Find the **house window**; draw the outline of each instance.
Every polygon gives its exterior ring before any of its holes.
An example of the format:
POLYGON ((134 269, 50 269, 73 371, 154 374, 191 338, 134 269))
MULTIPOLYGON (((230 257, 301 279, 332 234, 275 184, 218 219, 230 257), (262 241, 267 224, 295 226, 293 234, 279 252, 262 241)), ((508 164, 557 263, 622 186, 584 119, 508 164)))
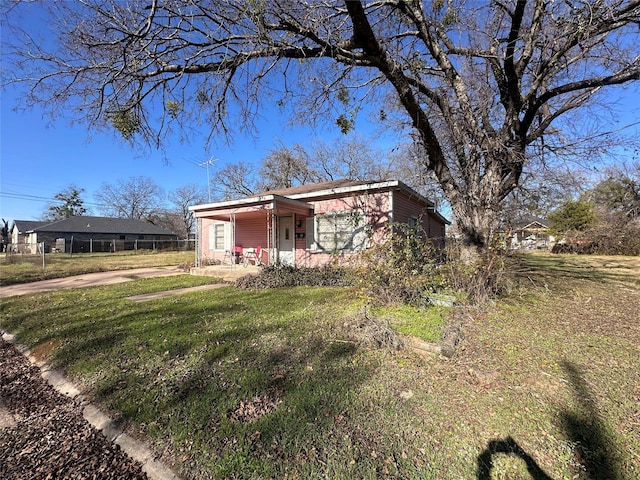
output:
POLYGON ((347 252, 354 252, 366 248, 367 238, 367 228, 363 212, 353 211, 345 212, 331 212, 314 216, 314 244, 316 250, 330 253, 347 252))
POLYGON ((124 235, 120 235, 119 238, 121 240, 125 240, 126 236, 124 235))
POLYGON ((227 233, 226 235, 227 229, 225 223, 215 223, 210 226, 209 245, 209 250, 225 250, 226 241, 227 233))
POLYGON ((418 218, 413 216, 409 216, 407 222, 408 226, 413 228, 417 227, 418 223, 418 218))

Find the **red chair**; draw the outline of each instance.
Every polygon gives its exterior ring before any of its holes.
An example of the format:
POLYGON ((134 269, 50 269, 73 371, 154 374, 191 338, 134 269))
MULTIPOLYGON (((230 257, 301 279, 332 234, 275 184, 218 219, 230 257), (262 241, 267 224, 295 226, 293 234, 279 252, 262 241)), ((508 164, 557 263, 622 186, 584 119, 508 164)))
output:
POLYGON ((242 261, 243 253, 242 246, 238 245, 231 250, 226 250, 221 264, 225 264, 228 258, 230 264, 238 264, 242 261))

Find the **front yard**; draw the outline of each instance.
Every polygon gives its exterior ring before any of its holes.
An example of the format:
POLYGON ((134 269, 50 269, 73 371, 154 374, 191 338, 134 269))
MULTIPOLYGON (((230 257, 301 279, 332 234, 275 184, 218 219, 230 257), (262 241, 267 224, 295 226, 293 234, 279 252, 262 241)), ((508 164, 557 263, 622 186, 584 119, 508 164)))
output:
POLYGON ((298 288, 255 291, 227 287, 134 304, 126 296, 202 283, 194 276, 141 280, 119 285, 43 294, 3 300, 0 325, 54 365, 61 368, 136 435, 152 444, 163 460, 186 478, 311 478, 530 479, 623 479, 640 477, 640 274, 638 258, 602 257, 531 256, 521 264, 521 278, 526 287, 482 310, 466 310, 465 339, 453 360, 419 355, 409 350, 364 347, 353 334, 363 305, 353 290, 342 288, 298 288))
POLYGON ((42 255, 0 254, 0 286, 9 285, 97 272, 159 266, 188 265, 194 263, 194 251, 124 251, 116 253, 84 253, 71 255, 62 253, 49 253, 44 255, 44 267, 42 255))

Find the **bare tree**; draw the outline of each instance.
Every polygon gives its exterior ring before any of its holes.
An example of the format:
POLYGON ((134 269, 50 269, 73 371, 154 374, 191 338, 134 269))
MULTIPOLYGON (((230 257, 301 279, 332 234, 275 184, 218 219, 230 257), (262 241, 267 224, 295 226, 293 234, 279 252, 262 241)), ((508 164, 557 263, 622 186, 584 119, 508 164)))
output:
POLYGON ((313 168, 323 180, 349 179, 367 181, 387 180, 396 177, 396 169, 387 152, 374 147, 369 139, 358 136, 351 136, 329 143, 322 141, 315 142, 308 153, 313 168))
POLYGON ((372 147, 370 143, 357 136, 349 136, 330 144, 320 140, 313 140, 311 148, 298 144, 287 146, 281 142, 264 157, 258 166, 251 169, 243 162, 228 164, 214 174, 214 181, 218 186, 222 186, 229 197, 241 197, 272 190, 340 179, 371 181, 403 178, 397 176, 412 170, 401 156, 390 160, 387 154, 372 147))
POLYGON ((261 191, 256 169, 250 164, 246 162, 229 163, 215 172, 212 179, 212 186, 217 200, 226 200, 253 195, 261 191))
POLYGON ((92 126, 111 124, 127 139, 143 138, 158 144, 172 125, 210 124, 213 132, 229 133, 229 112, 245 127, 265 103, 295 107, 304 120, 332 117, 344 132, 354 128, 359 111, 378 109, 380 122, 403 122, 423 149, 422 165, 437 179, 450 204, 458 225, 470 245, 486 247, 496 227, 503 200, 518 186, 531 154, 554 153, 563 148, 563 119, 596 105, 608 88, 640 79, 640 44, 637 40, 640 21, 640 0, 599 0, 568 2, 544 0, 481 1, 441 0, 431 2, 396 0, 328 2, 291 0, 255 2, 182 0, 146 1, 84 0, 80 2, 48 2, 54 25, 61 38, 54 51, 44 51, 52 42, 39 44, 31 36, 14 32, 13 54, 15 78, 8 81, 25 81, 31 86, 26 101, 57 109, 72 109, 92 126), (165 111, 159 122, 154 121, 159 106, 165 111))
POLYGON ((361 180, 363 181, 388 179, 394 176, 394 169, 391 165, 385 153, 374 148, 362 138, 349 136, 330 144, 321 140, 315 140, 309 148, 297 143, 291 147, 285 146, 282 142, 263 159, 257 173, 259 177, 257 183, 258 188, 263 191, 341 179, 361 180))
POLYGON ((178 188, 169 193, 168 197, 170 202, 174 205, 174 207, 169 218, 173 219, 173 226, 170 230, 177 234, 182 238, 188 239, 189 234, 193 232, 194 228, 195 219, 191 211, 189 211, 189 206, 205 203, 207 198, 206 193, 202 187, 196 184, 190 184, 178 188))
POLYGON ((593 201, 602 214, 602 216, 617 216, 627 221, 633 221, 640 218, 640 161, 630 162, 609 167, 603 173, 603 178, 586 195, 589 199, 593 201))
POLYGON ((271 150, 267 156, 263 159, 259 171, 259 190, 264 191, 292 187, 322 181, 322 177, 317 174, 313 169, 311 158, 301 145, 294 145, 291 149, 280 142, 279 146, 271 150))
POLYGON ((99 209, 103 215, 121 218, 137 219, 151 221, 162 209, 164 201, 164 190, 148 177, 132 177, 127 180, 118 180, 115 184, 103 183, 95 196, 96 201, 100 204, 99 209))

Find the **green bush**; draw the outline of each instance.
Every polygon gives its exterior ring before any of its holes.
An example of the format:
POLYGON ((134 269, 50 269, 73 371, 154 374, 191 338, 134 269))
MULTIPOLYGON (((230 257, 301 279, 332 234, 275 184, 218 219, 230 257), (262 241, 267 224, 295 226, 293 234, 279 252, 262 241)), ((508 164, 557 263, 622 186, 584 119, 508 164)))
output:
POLYGON ((384 305, 405 303, 423 305, 428 294, 442 290, 446 285, 446 281, 439 271, 437 253, 422 229, 404 224, 394 224, 385 227, 381 241, 375 242, 373 246, 361 254, 358 280, 364 294, 372 304, 384 305))
POLYGON ((236 286, 240 288, 250 288, 257 289, 291 287, 300 286, 351 286, 355 285, 355 276, 353 271, 349 268, 330 265, 319 267, 299 267, 275 264, 264 267, 258 275, 247 275, 236 280, 236 286))

